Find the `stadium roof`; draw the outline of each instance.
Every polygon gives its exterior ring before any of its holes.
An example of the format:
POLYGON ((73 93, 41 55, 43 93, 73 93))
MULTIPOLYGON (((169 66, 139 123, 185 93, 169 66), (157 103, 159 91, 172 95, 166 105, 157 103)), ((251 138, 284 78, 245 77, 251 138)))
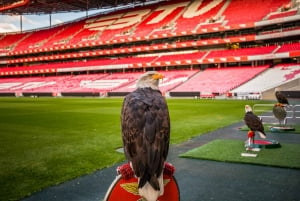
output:
POLYGON ((117 7, 126 6, 130 6, 153 3, 161 1, 163 0, 0 0, 0 14, 7 14, 11 15, 16 14, 45 14, 65 12, 69 12, 84 11, 98 9, 107 9, 117 7))

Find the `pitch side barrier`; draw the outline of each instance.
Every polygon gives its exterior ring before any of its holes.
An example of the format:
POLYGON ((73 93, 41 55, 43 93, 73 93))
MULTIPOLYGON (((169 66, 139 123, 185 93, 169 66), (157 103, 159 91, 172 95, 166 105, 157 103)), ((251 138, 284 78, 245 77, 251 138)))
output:
MULTIPOLYGON (((261 115, 257 115, 261 118, 275 118, 272 111, 274 106, 274 104, 254 104, 253 107, 253 111, 254 113, 259 112, 268 112, 261 115)), ((288 119, 300 119, 300 105, 290 105, 285 107, 287 112, 287 116, 285 120, 285 121, 288 119)))

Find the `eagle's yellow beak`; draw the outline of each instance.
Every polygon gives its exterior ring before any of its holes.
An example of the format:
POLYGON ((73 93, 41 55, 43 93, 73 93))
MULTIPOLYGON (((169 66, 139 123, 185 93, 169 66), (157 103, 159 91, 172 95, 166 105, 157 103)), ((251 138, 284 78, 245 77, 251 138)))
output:
POLYGON ((157 73, 156 73, 152 75, 152 78, 155 80, 163 79, 164 78, 163 74, 157 73))

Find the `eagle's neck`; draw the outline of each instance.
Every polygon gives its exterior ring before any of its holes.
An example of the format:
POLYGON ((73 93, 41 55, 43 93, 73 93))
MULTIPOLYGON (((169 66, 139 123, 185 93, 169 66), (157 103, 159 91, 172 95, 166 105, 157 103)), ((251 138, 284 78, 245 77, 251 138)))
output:
POLYGON ((152 88, 154 90, 159 90, 158 84, 158 80, 157 83, 149 82, 147 82, 143 81, 145 82, 138 82, 137 84, 137 88, 152 88))
POLYGON ((159 87, 155 86, 138 86, 138 88, 150 88, 154 90, 159 90, 159 87))

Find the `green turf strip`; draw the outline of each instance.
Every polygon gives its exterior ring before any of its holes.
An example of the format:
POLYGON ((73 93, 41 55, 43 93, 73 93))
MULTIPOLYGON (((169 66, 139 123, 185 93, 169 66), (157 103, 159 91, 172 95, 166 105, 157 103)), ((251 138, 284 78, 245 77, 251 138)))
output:
POLYGON ((243 163, 262 165, 271 166, 291 168, 300 168, 300 144, 281 144, 281 148, 276 148, 268 149, 264 148, 259 152, 250 152, 253 153, 257 153, 257 157, 245 157, 241 156, 241 153, 249 153, 249 151, 245 151, 244 142, 239 140, 214 140, 214 141, 189 151, 180 155, 180 157, 210 160, 226 162, 243 163))

